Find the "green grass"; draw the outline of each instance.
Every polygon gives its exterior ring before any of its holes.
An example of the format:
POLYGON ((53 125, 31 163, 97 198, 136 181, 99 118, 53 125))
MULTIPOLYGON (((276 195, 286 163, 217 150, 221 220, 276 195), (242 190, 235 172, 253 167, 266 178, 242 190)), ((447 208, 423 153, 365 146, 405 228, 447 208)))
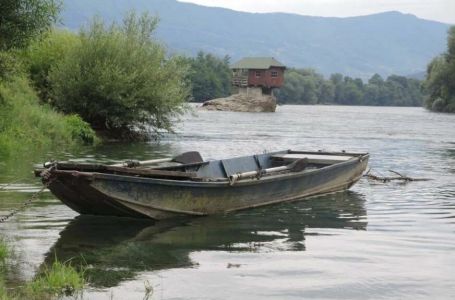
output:
POLYGON ((43 270, 37 275, 33 281, 27 283, 23 286, 9 291, 6 287, 4 278, 7 272, 6 261, 12 253, 8 244, 0 237, 0 300, 29 299, 56 299, 65 296, 77 295, 79 293, 83 290, 85 282, 84 275, 84 271, 79 271, 70 264, 70 262, 61 262, 56 259, 50 266, 45 266, 43 270))
POLYGON ((46 267, 42 273, 31 282, 26 285, 25 290, 25 295, 33 299, 47 299, 62 296, 70 296, 82 291, 85 283, 84 275, 84 271, 79 271, 68 262, 60 262, 57 260, 52 263, 51 267, 46 267))
POLYGON ((34 152, 51 148, 66 148, 73 145, 84 143, 92 144, 98 141, 94 132, 89 125, 76 115, 66 116, 53 110, 50 106, 41 104, 36 93, 30 85, 28 80, 22 77, 14 77, 9 80, 0 82, 0 156, 5 158, 16 155, 20 153, 34 152))
POLYGON ((6 259, 7 259, 10 253, 10 251, 9 247, 6 242, 5 242, 3 238, 0 238, 0 264, 4 264, 6 259))

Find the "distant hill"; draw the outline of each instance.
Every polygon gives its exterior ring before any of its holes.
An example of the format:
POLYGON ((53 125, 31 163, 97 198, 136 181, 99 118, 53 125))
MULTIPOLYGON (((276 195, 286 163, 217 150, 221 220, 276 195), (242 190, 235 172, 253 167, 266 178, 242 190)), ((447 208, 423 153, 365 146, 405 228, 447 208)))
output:
POLYGON ((409 73, 406 77, 419 80, 424 80, 426 77, 426 71, 423 71, 419 72, 410 74, 409 73))
POLYGON ((376 73, 386 76, 393 73, 402 75, 418 73, 424 70, 431 59, 445 50, 448 24, 420 19, 412 15, 395 12, 388 12, 366 16, 343 18, 314 17, 279 13, 248 13, 219 8, 207 7, 170 0, 80 0, 74 1, 66 0, 62 19, 63 25, 71 29, 77 29, 94 15, 99 15, 108 20, 120 20, 126 11, 133 9, 140 11, 147 10, 159 16, 161 20, 156 36, 163 40, 172 51, 181 53, 194 54, 201 50, 222 56, 229 55, 234 60, 247 56, 274 56, 289 67, 311 67, 327 75, 336 72, 366 78, 376 73))

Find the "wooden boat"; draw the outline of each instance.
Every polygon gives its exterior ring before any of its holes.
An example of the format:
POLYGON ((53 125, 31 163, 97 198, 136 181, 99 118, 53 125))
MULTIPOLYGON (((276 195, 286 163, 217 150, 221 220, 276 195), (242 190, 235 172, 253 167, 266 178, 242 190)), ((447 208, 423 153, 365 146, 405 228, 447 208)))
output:
POLYGON ((81 214, 142 217, 158 220, 181 216, 199 216, 229 212, 287 201, 295 201, 305 197, 345 190, 349 188, 360 179, 367 166, 369 153, 323 152, 311 152, 286 150, 276 152, 218 160, 203 161, 198 152, 189 152, 173 159, 155 160, 144 162, 127 162, 123 164, 109 165, 86 164, 63 162, 46 163, 44 169, 35 170, 35 174, 40 177, 54 195, 71 208, 81 214), (170 166, 157 166, 153 164, 172 160, 178 163, 170 166))

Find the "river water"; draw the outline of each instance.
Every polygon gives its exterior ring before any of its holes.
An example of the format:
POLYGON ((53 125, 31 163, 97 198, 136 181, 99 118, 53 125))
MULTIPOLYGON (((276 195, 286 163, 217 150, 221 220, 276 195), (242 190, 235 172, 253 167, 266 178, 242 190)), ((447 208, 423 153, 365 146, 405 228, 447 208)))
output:
MULTIPOLYGON (((283 149, 367 151, 371 153, 370 166, 376 175, 390 175, 389 169, 414 177, 423 177, 433 179, 405 184, 371 182, 364 178, 349 191, 305 200, 223 215, 184 220, 153 223, 146 221, 117 218, 81 217, 62 204, 49 193, 43 193, 37 201, 6 223, 0 225, 0 233, 14 246, 15 254, 8 276, 8 284, 13 285, 31 279, 37 271, 56 257, 85 266, 90 283, 83 295, 85 299, 143 299, 146 284, 153 287, 153 299, 429 299, 455 299, 455 115, 431 113, 421 108, 322 106, 282 106, 273 114, 214 112, 198 112, 184 116, 175 134, 166 136, 160 143, 128 144, 109 144, 94 148, 85 148, 69 153, 52 153, 32 158, 35 163, 51 158, 87 161, 112 162, 130 158, 147 159, 174 155, 184 151, 197 150, 206 158, 220 158, 283 149)), ((40 183, 29 175, 25 180, 6 187, 0 194, 0 209, 3 215, 40 188, 40 183)), ((10 171, 2 171, 0 182, 6 183, 14 178, 10 171)))

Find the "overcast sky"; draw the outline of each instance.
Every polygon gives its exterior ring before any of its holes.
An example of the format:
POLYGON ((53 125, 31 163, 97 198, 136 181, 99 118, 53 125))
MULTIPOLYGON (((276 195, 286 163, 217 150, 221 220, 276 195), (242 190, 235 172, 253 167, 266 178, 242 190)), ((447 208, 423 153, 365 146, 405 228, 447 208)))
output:
POLYGON ((209 6, 216 6, 228 8, 241 11, 256 12, 285 12, 317 16, 333 16, 340 17, 364 15, 393 10, 413 14, 421 18, 438 21, 446 23, 455 24, 455 0, 179 0, 183 2, 189 2, 209 6))

